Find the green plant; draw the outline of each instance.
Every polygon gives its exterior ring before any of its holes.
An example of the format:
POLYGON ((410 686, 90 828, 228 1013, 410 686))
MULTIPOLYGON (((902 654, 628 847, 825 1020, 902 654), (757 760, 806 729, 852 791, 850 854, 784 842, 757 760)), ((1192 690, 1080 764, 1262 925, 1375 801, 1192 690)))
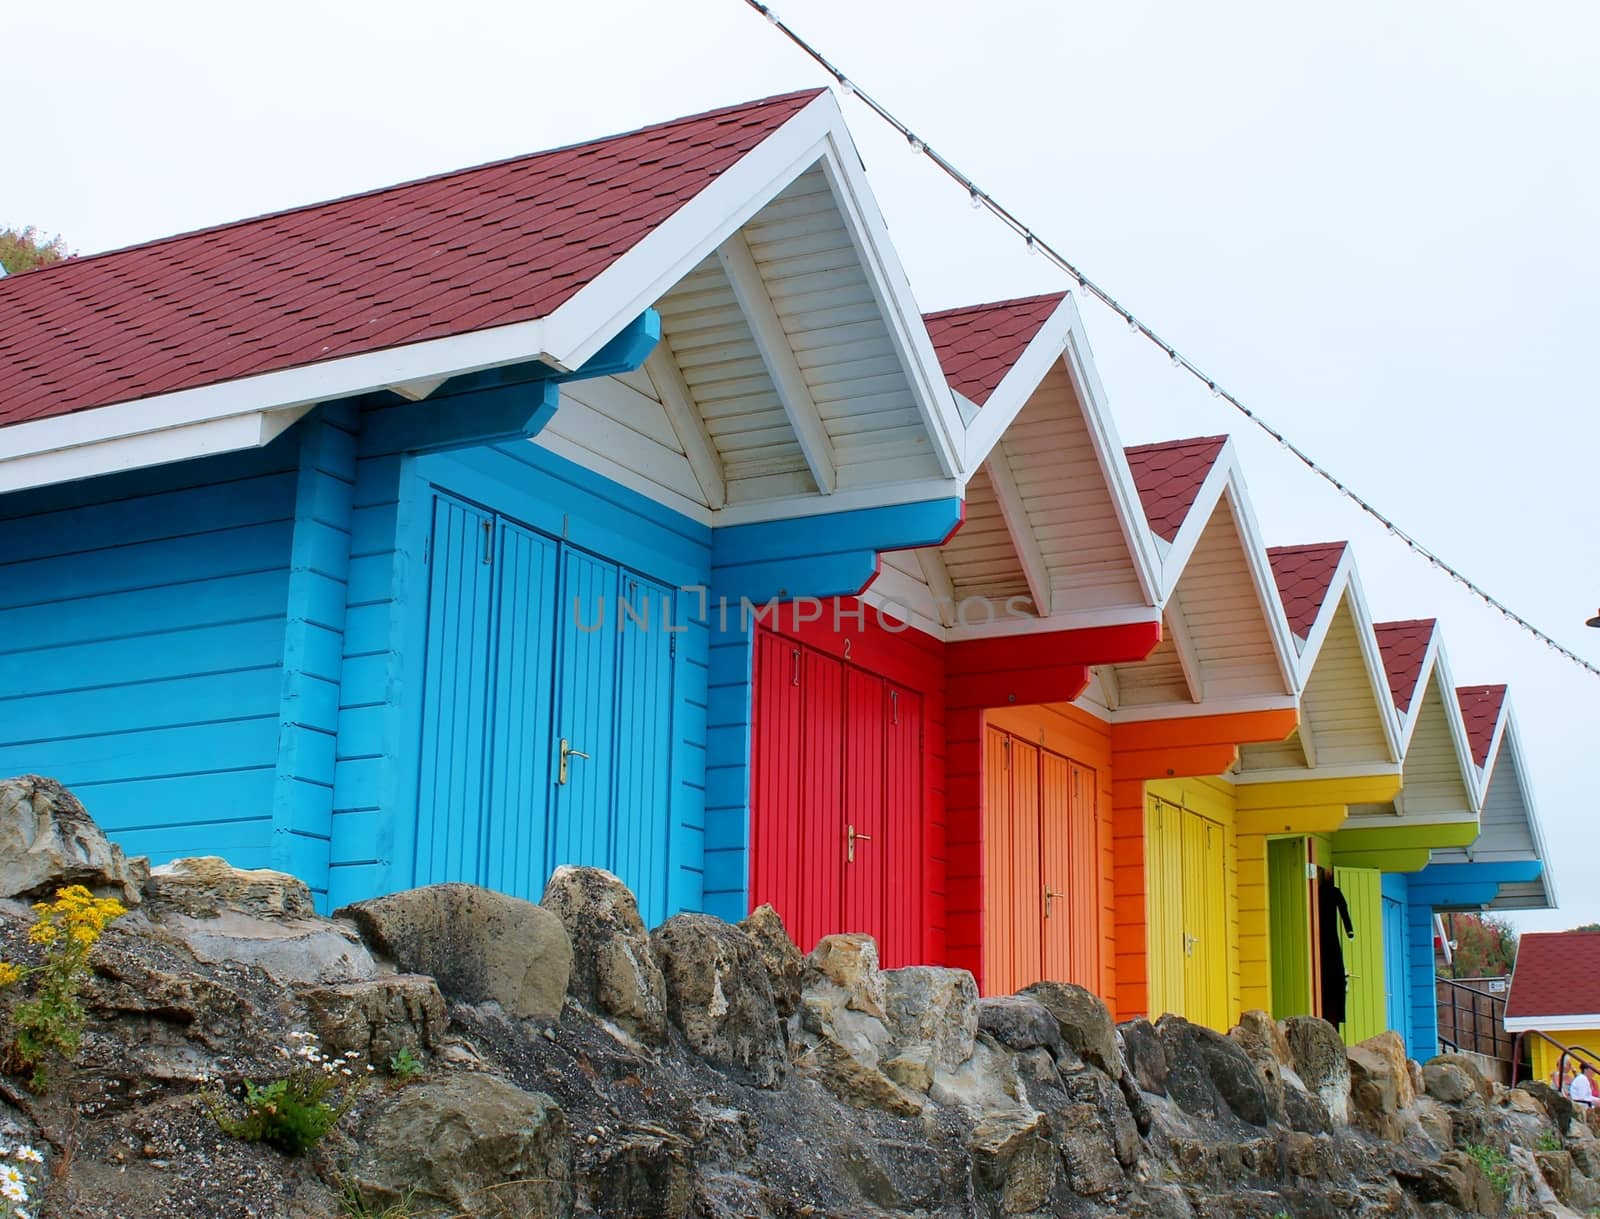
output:
POLYGON ((360 1052, 351 1050, 341 1060, 325 1056, 312 1033, 290 1033, 296 1044, 292 1052, 285 1047, 279 1051, 294 1064, 285 1077, 263 1084, 245 1080, 240 1115, 230 1113, 219 1086, 208 1084, 202 1094, 215 1122, 226 1135, 246 1141, 261 1142, 294 1156, 317 1144, 351 1108, 366 1083, 371 1067, 359 1074, 354 1066, 360 1052))
POLYGON ((388 1063, 390 1074, 402 1082, 408 1082, 424 1073, 424 1065, 413 1053, 409 1047, 404 1047, 390 1056, 388 1063))
POLYGON ((1509 1193, 1512 1182, 1512 1170, 1508 1157, 1496 1148, 1482 1144, 1467 1144, 1462 1150, 1477 1163, 1484 1175, 1502 1195, 1509 1193))
POLYGON ((1562 1150, 1562 1139, 1553 1131, 1548 1130, 1541 1133, 1536 1141, 1536 1150, 1548 1152, 1562 1150))
POLYGON ((119 900, 95 897, 85 886, 75 885, 59 889, 53 902, 34 904, 35 920, 29 932, 29 941, 43 949, 42 963, 30 967, 0 960, 0 989, 28 982, 32 994, 11 1010, 12 1038, 6 1065, 12 1073, 29 1072, 28 1087, 39 1094, 48 1087, 48 1065, 53 1055, 69 1061, 78 1051, 86 1015, 78 995, 92 971, 87 958, 108 924, 127 912, 119 900))

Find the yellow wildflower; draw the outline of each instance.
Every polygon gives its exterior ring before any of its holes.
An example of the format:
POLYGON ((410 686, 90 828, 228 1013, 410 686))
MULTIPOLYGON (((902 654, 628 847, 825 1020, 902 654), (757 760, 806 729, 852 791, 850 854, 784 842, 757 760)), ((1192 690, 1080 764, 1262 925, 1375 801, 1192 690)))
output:
POLYGON ((17 966, 9 962, 0 961, 0 989, 14 984, 22 977, 22 970, 17 966))

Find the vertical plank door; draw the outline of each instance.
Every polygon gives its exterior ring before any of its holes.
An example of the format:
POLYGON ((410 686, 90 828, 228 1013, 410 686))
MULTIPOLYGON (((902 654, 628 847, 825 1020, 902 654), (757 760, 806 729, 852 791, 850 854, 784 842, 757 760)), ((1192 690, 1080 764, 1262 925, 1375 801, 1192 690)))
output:
POLYGON ((755 731, 752 744, 751 904, 771 904, 803 952, 813 945, 802 941, 800 922, 805 900, 801 863, 802 830, 801 775, 809 764, 802 751, 803 732, 802 653, 799 645, 765 630, 757 630, 753 663, 755 731))
POLYGON ((486 781, 488 700, 493 649, 492 624, 494 520, 492 516, 442 495, 435 497, 431 555, 413 883, 420 885, 445 881, 481 882, 481 840, 486 781))
POLYGON ((557 584, 557 545, 552 539, 501 521, 494 578, 496 587, 493 627, 495 641, 490 718, 490 777, 482 844, 481 878, 486 887, 537 902, 551 870, 548 835, 553 753, 551 723, 556 646, 557 584))
POLYGON ((1166 1012, 1183 1013, 1187 941, 1184 926, 1182 825, 1179 808, 1155 796, 1148 797, 1146 815, 1146 877, 1148 1001, 1149 1016, 1153 1019, 1166 1012))
POLYGON ((885 955, 887 868, 892 847, 885 815, 886 728, 889 696, 882 679, 849 665, 843 669, 844 688, 843 765, 842 781, 845 830, 841 930, 874 936, 881 956, 885 955))
POLYGON ((665 631, 665 611, 672 592, 663 586, 626 571, 621 575, 624 600, 617 635, 617 730, 611 751, 615 759, 611 869, 634 890, 647 925, 653 925, 667 917, 669 875, 674 864, 670 849, 673 811, 669 778, 677 730, 672 720, 674 685, 674 637, 665 631))
POLYGON ((617 566, 571 548, 562 557, 562 590, 559 610, 560 664, 556 690, 552 763, 558 772, 552 821, 552 863, 610 867, 612 855, 612 802, 616 769, 618 633, 616 627, 620 578, 617 566), (565 784, 560 782, 560 742, 564 738, 570 746, 565 784))
POLYGON ((886 683, 887 721, 884 727, 885 740, 884 815, 886 837, 881 852, 886 870, 883 925, 880 953, 884 965, 891 968, 927 962, 924 934, 925 855, 923 801, 925 762, 923 750, 924 703, 919 692, 886 683))

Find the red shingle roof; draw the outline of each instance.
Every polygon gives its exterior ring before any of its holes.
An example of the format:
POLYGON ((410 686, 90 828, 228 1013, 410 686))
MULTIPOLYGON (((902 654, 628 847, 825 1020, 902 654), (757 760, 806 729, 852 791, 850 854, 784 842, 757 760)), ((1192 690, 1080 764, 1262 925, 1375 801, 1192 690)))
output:
MULTIPOLYGON (((1515 967, 1504 1016, 1516 1019, 1600 1014, 1600 931, 1569 931, 1554 933, 1524 933, 1519 940, 1515 967)), ((1592 1050, 1600 1051, 1600 1046, 1590 1046, 1592 1050)))
POLYGON ((1395 706, 1404 714, 1408 711, 1414 698, 1424 659, 1436 625, 1436 619, 1417 619, 1375 624, 1375 632, 1395 706))
POLYGON ((1319 614, 1327 597, 1334 576, 1348 543, 1340 542, 1309 544, 1268 548, 1267 554, 1288 622, 1293 632, 1302 639, 1307 637, 1319 614))
POLYGON ((815 89, 684 118, 628 133, 78 259, 0 281, 0 426, 547 316, 818 95, 815 89))
POLYGON ((1199 491, 1227 440, 1227 436, 1211 436, 1129 447, 1126 455, 1150 528, 1168 543, 1176 537, 1199 491))
POLYGON ((983 405, 1065 297, 1064 292, 940 311, 925 315, 925 321, 944 372, 951 387, 979 406, 983 405))
POLYGON ((1505 684, 1459 687, 1456 692, 1463 717, 1467 736, 1476 765, 1481 767, 1487 764, 1495 730, 1499 720, 1507 689, 1505 684))

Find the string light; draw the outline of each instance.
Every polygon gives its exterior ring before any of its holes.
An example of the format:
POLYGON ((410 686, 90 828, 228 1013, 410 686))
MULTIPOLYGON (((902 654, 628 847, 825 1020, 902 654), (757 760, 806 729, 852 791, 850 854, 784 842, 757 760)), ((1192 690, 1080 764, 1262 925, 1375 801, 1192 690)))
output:
POLYGON ((1174 362, 1245 418, 1272 437, 1307 468, 1357 505, 1365 514, 1387 527, 1407 548, 1564 658, 1595 676, 1600 676, 1600 667, 1567 648, 1403 530, 1393 525, 1374 505, 1351 490, 1306 451, 1295 444, 1230 392, 1224 390, 1194 362, 1177 354, 1177 350, 1104 289, 1093 283, 1077 265, 1052 247, 989 192, 981 191, 969 176, 918 137, 897 116, 846 77, 824 54, 780 20, 772 8, 759 0, 744 0, 745 4, 763 16, 796 47, 816 63, 846 92, 852 95, 909 142, 914 152, 924 154, 946 175, 966 187, 974 197, 981 194, 983 207, 1025 241, 1029 253, 1040 254, 1073 279, 1084 298, 1095 297, 1128 322, 1131 331, 1141 334, 1159 348, 1175 356, 1174 362))

